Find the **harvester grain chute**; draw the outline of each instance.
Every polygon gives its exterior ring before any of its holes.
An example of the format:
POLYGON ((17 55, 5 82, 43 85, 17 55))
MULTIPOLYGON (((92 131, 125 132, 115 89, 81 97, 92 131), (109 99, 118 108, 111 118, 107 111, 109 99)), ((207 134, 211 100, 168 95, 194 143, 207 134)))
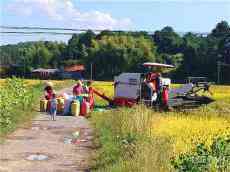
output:
MULTIPOLYGON (((110 105, 119 106, 126 106, 131 107, 136 104, 142 102, 147 105, 153 107, 160 107, 164 108, 173 107, 182 107, 184 106, 189 107, 193 107, 213 102, 213 100, 207 96, 203 96, 198 94, 199 91, 209 92, 210 84, 212 83, 206 82, 205 78, 199 77, 191 77, 187 80, 190 81, 179 88, 170 88, 171 82, 171 78, 163 78, 159 72, 153 72, 151 71, 146 73, 122 73, 114 78, 114 95, 113 99, 112 99, 101 93, 97 90, 93 88, 93 92, 102 98, 109 102, 110 105)), ((143 64, 144 67, 149 69, 156 68, 160 69, 167 68, 174 68, 174 66, 165 64, 157 63, 152 63, 148 62, 143 64)))

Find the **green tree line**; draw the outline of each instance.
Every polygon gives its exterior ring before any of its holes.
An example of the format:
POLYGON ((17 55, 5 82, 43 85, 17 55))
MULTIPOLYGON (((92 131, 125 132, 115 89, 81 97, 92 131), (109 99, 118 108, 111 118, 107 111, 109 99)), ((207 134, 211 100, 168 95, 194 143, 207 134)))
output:
MULTIPOLYGON (((172 27, 167 26, 160 30, 154 32, 154 34, 149 34, 146 32, 114 32, 106 30, 96 34, 90 30, 84 33, 78 34, 73 34, 68 43, 64 43, 48 41, 26 42, 13 45, 5 45, 0 47, 0 61, 1 65, 14 64, 19 67, 17 70, 22 73, 29 73, 32 69, 41 67, 46 68, 54 68, 72 64, 84 64, 86 67, 86 73, 90 71, 90 64, 93 64, 95 79, 112 79, 114 75, 124 72, 136 72, 142 70, 140 64, 147 61, 158 62, 176 65, 176 69, 170 72, 171 77, 176 80, 181 80, 188 76, 203 76, 207 77, 211 80, 216 82, 217 74, 217 61, 230 64, 230 25, 225 21, 220 21, 211 31, 207 36, 191 33, 191 32, 181 35, 175 32, 172 27)), ((230 71, 230 67, 222 67, 221 72, 222 78, 224 82, 230 82, 230 76, 227 75, 230 71)))

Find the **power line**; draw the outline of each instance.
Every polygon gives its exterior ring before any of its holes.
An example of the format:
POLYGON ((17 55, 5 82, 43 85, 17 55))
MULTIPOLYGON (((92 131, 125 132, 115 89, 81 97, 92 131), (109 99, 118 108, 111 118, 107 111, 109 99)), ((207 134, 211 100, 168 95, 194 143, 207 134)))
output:
MULTIPOLYGON (((118 30, 102 29, 82 29, 66 28, 62 28, 56 27, 58 28, 52 27, 35 27, 19 26, 8 26, 0 25, 0 28, 4 29, 8 29, 23 30, 51 30, 66 31, 73 31, 82 32, 90 30, 97 32, 102 32, 100 31, 108 30, 114 32, 118 32, 123 30, 118 30)), ((128 30, 124 30, 124 32, 129 32, 128 30)))
MULTIPOLYGON (((22 26, 8 26, 0 25, 0 28, 9 30, 42 30, 59 31, 74 31, 70 33, 73 34, 75 33, 73 32, 85 32, 91 30, 91 31, 96 32, 108 31, 115 32, 146 32, 151 35, 154 34, 155 31, 145 30, 119 30, 103 29, 80 29, 68 28, 52 27, 36 27, 30 26, 32 27, 22 26)), ((175 32, 178 33, 184 34, 187 33, 193 33, 199 35, 204 35, 206 36, 210 33, 208 32, 193 32, 190 31, 186 32, 175 32)), ((1 30, 0 32, 1 34, 1 30)), ((44 33, 46 33, 45 31, 44 33)))
POLYGON ((0 31, 1 34, 29 34, 27 35, 36 34, 45 34, 60 35, 72 35, 76 33, 70 33, 56 32, 30 32, 16 31, 0 31))
MULTIPOLYGON (((1 30, 0 31, 1 34, 22 34, 27 35, 38 34, 42 34, 61 35, 70 35, 77 34, 91 30, 92 31, 96 33, 99 33, 103 31, 118 32, 133 32, 131 33, 140 32, 145 32, 149 35, 153 35, 155 32, 156 31, 144 30, 119 30, 101 29, 86 29, 78 28, 80 29, 69 28, 51 27, 36 27, 30 26, 32 27, 24 26, 8 26, 0 25, 1 30), (33 30, 32 32, 24 31, 4 31, 5 29, 8 30, 33 30), (55 32, 57 31, 73 31, 71 32, 55 32), (46 30, 44 31, 33 31, 35 30, 46 30)), ((187 34, 185 33, 190 33, 194 34, 198 36, 207 36, 211 33, 207 32, 190 32, 192 31, 184 32, 179 32, 173 31, 175 32, 182 36, 183 35, 187 34)), ((230 34, 229 32, 221 32, 223 33, 218 33, 218 35, 224 35, 222 36, 228 35, 230 34)), ((164 31, 160 31, 161 33, 164 31)), ((166 33, 168 33, 167 30, 166 33)))

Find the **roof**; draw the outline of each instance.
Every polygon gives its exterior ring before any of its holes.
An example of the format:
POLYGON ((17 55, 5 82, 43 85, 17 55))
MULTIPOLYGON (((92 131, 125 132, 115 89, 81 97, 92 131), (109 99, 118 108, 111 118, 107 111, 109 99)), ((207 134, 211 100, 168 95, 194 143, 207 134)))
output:
POLYGON ((5 64, 0 64, 0 68, 9 68, 10 66, 11 65, 5 64))
POLYGON ((53 73, 59 72, 59 69, 49 69, 40 68, 32 70, 32 73, 37 73, 35 72, 41 73, 39 72, 53 73))
POLYGON ((166 64, 156 63, 151 62, 147 62, 142 64, 144 65, 142 66, 149 67, 164 67, 169 68, 173 68, 176 66, 166 64))
POLYGON ((0 64, 0 67, 6 68, 5 67, 9 68, 7 67, 23 67, 23 65, 15 64, 0 64))
POLYGON ((64 69, 65 72, 70 72, 81 71, 85 70, 85 69, 84 65, 72 65, 70 66, 65 66, 64 69))

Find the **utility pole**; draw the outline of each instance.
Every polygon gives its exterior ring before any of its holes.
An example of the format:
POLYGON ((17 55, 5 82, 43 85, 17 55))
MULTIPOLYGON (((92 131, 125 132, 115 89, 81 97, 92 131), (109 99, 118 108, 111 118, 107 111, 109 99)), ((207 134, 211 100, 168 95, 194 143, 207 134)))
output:
POLYGON ((23 52, 24 66, 24 79, 25 77, 26 73, 25 75, 26 71, 25 69, 26 65, 26 58, 25 60, 26 56, 25 58, 26 54, 26 50, 24 49, 23 48, 23 52))
POLYGON ((93 63, 91 63, 91 77, 90 77, 92 81, 93 77, 93 63))
POLYGON ((221 66, 221 62, 219 60, 217 63, 217 84, 220 84, 220 78, 221 66))
POLYGON ((220 61, 218 61, 217 64, 217 84, 220 84, 221 74, 221 66, 230 67, 230 64, 224 63, 220 61))

